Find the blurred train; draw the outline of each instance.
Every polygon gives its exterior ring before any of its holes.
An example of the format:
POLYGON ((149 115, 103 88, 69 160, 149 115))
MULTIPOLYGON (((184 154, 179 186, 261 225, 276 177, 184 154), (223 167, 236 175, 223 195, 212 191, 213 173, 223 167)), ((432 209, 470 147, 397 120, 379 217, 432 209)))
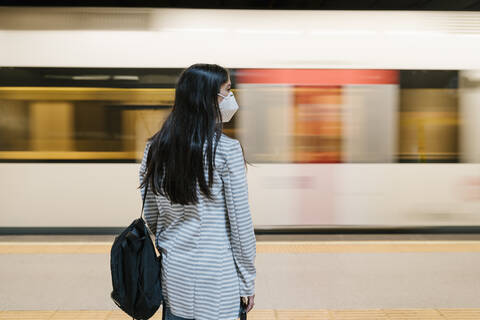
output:
POLYGON ((469 12, 370 12, 207 10, 127 8, 0 8, 0 232, 34 230, 103 232, 124 226, 140 214, 141 202, 138 187, 138 168, 146 139, 160 128, 173 104, 175 83, 182 69, 196 62, 218 63, 228 68, 240 109, 224 129, 226 134, 241 141, 248 163, 249 198, 255 229, 427 227, 444 226, 480 226, 480 21, 480 14, 469 12))

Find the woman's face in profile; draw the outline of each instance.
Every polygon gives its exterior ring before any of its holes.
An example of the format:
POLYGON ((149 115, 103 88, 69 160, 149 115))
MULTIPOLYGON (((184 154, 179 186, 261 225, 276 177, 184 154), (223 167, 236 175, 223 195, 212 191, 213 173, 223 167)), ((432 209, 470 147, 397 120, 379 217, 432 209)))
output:
MULTIPOLYGON (((219 93, 224 96, 228 96, 231 88, 231 82, 229 77, 228 80, 228 81, 221 86, 220 91, 219 93)), ((220 103, 224 98, 220 96, 216 96, 218 97, 218 102, 220 105, 220 103)))

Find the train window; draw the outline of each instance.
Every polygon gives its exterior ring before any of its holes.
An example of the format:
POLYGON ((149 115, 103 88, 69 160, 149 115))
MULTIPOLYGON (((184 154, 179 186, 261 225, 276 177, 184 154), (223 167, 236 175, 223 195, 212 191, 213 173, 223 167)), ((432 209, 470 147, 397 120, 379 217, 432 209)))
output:
POLYGON ((174 89, 87 88, 27 87, 1 87, 0 92, 0 111, 2 115, 0 122, 0 160, 5 161, 108 161, 135 162, 146 138, 154 133, 161 124, 173 105, 174 89))
POLYGON ((399 114, 399 123, 398 162, 459 162, 459 156, 458 77, 458 71, 418 70, 400 71, 401 86, 399 114))
MULTIPOLYGON (((224 133, 241 141, 248 161, 272 163, 335 163, 442 162, 478 162, 477 126, 469 120, 478 116, 475 106, 477 100, 478 76, 476 72, 447 70, 366 70, 232 69, 230 75, 233 89, 240 107, 230 122, 224 124, 224 133)), ((77 161, 134 162, 138 160, 146 139, 159 129, 173 106, 175 92, 174 86, 182 69, 130 69, 0 68, 0 161, 77 161)))

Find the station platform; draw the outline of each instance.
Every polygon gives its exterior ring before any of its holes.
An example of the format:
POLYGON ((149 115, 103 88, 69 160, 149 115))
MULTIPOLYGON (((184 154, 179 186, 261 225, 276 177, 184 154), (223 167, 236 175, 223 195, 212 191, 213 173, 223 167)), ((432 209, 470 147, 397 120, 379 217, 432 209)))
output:
MULTIPOLYGON (((395 235, 257 235, 257 270, 255 307, 248 315, 249 319, 421 319, 480 319, 480 235, 473 234, 395 235)), ((0 236, 0 319, 130 319, 110 299, 111 283, 109 264, 109 255, 114 236, 50 236, 32 235, 28 236, 0 236)), ((160 309, 152 319, 162 319, 160 309)))

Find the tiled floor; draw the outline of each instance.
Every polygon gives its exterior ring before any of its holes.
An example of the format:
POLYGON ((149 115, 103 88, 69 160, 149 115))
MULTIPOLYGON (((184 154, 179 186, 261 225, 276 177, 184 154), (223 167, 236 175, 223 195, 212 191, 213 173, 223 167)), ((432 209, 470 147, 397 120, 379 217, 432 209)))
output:
MULTIPOLYGON (((360 310, 253 310, 248 313, 248 319, 253 320, 428 320, 457 320, 480 319, 480 308, 478 309, 382 309, 360 310)), ((30 320, 71 320, 76 319, 101 320, 126 320, 131 318, 123 312, 118 310, 78 311, 62 311, 0 311, 0 319, 5 320, 21 319, 30 320)), ((162 314, 160 309, 151 319, 154 320, 160 320, 162 314)))
MULTIPOLYGON (((480 320, 480 235, 453 235, 364 235, 279 236, 257 236, 257 263, 256 308, 248 314, 248 319, 297 320, 317 319, 342 320, 404 320, 423 319, 480 320)), ((38 320, 43 319, 65 320, 80 319, 131 319, 114 305, 109 296, 110 290, 109 257, 113 236, 0 236, 0 319, 38 320)), ((162 319, 160 309, 152 319, 162 319)))

